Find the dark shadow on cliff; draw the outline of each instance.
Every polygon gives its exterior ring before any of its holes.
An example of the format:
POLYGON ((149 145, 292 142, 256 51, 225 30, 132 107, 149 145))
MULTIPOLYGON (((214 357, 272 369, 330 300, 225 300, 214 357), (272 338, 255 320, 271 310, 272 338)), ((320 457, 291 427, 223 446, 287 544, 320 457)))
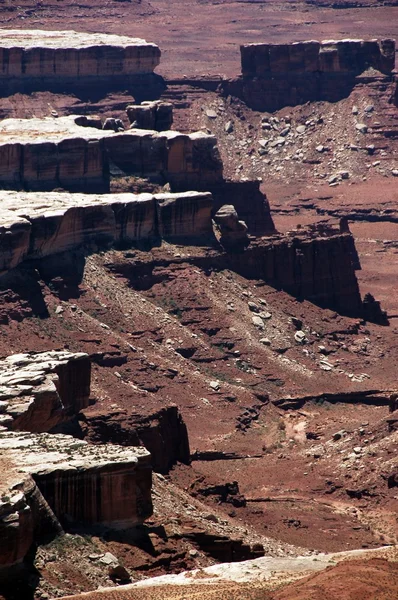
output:
MULTIPOLYGON (((155 534, 155 536, 167 542, 168 538, 166 532, 163 526, 154 526, 143 524, 128 529, 120 530, 107 530, 103 535, 104 540, 116 542, 123 544, 127 544, 138 548, 145 552, 151 556, 156 557, 159 553, 155 548, 151 539, 151 535, 155 534)), ((149 564, 147 568, 151 568, 149 564)))
POLYGON ((14 269, 0 279, 0 304, 4 304, 0 309, 0 322, 7 323, 9 319, 20 321, 27 317, 32 317, 47 318, 49 314, 44 299, 42 285, 37 276, 38 272, 28 265, 14 269))
POLYGON ((101 101, 111 92, 129 93, 139 103, 145 100, 158 100, 166 88, 166 83, 162 76, 153 73, 127 77, 123 76, 110 78, 97 76, 87 77, 82 81, 77 81, 72 78, 55 79, 30 77, 28 81, 15 78, 3 84, 0 90, 0 97, 8 97, 18 93, 27 95, 37 92, 49 92, 57 94, 73 94, 83 103, 96 103, 101 101))
POLYGON ((86 258, 83 252, 75 251, 50 256, 37 262, 36 267, 40 277, 57 296, 60 300, 67 301, 73 298, 80 298, 81 292, 80 285, 83 279, 86 261, 86 258))

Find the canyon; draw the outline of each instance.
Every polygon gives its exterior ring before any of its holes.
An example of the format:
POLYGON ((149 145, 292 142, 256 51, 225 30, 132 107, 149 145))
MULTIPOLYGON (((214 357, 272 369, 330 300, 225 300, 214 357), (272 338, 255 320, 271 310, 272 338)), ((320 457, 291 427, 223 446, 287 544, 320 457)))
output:
POLYGON ((100 7, 94 2, 38 3, 22 0, 18 8, 4 2, 0 38, 0 437, 0 596, 1 600, 61 598, 270 598, 388 598, 397 595, 397 505, 396 318, 398 123, 393 4, 368 2, 356 7, 304 2, 251 3, 193 2, 182 11, 178 2, 110 2, 100 7))

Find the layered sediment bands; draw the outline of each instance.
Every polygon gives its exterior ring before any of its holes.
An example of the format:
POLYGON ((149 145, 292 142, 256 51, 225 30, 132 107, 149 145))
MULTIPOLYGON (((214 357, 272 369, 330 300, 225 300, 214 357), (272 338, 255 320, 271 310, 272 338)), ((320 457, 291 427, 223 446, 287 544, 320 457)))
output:
POLYGON ((88 441, 96 443, 110 443, 125 446, 132 446, 143 445, 151 453, 151 463, 154 471, 166 474, 176 462, 190 463, 190 452, 187 428, 177 407, 173 405, 147 415, 113 411, 104 413, 91 411, 82 415, 81 428, 88 441))
POLYGON ((52 352, 21 354, 10 356, 0 362, 0 425, 14 430, 24 430, 34 432, 42 432, 49 431, 70 415, 78 412, 88 406, 90 393, 91 364, 87 355, 83 353, 72 353, 65 351, 53 351, 52 352))
POLYGON ((161 89, 161 80, 152 73, 159 63, 161 54, 159 47, 142 39, 115 35, 80 33, 73 31, 9 30, 1 30, 0 35, 0 94, 9 95, 18 91, 26 92, 43 89, 50 90, 58 90, 82 88, 91 91, 104 85, 109 88, 121 85, 125 87, 131 86, 137 89, 138 95, 143 94, 143 98, 150 99, 157 96, 155 88, 161 89))
POLYGON ((116 133, 111 130, 87 126, 88 121, 85 117, 70 116, 58 118, 6 119, 0 125, 0 185, 3 189, 50 190, 60 187, 67 190, 95 193, 104 193, 109 191, 110 176, 130 175, 154 179, 162 183, 169 183, 174 191, 203 190, 223 181, 223 168, 215 137, 201 132, 185 134, 172 131, 160 132, 139 129, 132 129, 116 133))
POLYGON ((151 473, 150 456, 146 448, 123 448, 115 445, 99 446, 89 445, 85 442, 66 435, 36 434, 6 431, 1 431, 0 436, 0 448, 2 457, 17 463, 19 471, 31 475, 49 506, 60 522, 66 526, 81 525, 87 527, 99 525, 115 528, 131 527, 142 522, 152 514, 151 485, 151 473))
POLYGON ((223 182, 223 167, 217 145, 217 141, 215 136, 197 132, 188 135, 173 131, 170 131, 159 134, 165 142, 168 149, 167 158, 167 178, 174 191, 183 191, 187 189, 209 189, 210 186, 223 182))
POLYGON ((211 193, 201 192, 190 192, 171 194, 125 194, 89 195, 62 193, 21 193, 4 191, 0 193, 2 208, 0 212, 0 269, 3 274, 25 260, 46 257, 84 247, 91 249, 108 247, 114 244, 130 245, 135 242, 153 240, 160 238, 172 240, 180 239, 192 242, 200 241, 208 243, 213 237, 211 214, 213 206, 211 193))
POLYGON ((242 98, 252 109, 259 110, 274 111, 286 106, 292 106, 310 101, 337 101, 348 95, 356 83, 356 77, 366 72, 372 77, 377 76, 391 77, 395 62, 395 41, 390 39, 378 40, 346 40, 338 40, 297 42, 293 44, 253 44, 241 46, 242 77, 222 85, 227 92, 242 98))
POLYGON ((225 256, 226 264, 233 264, 232 268, 246 277, 256 279, 260 278, 273 287, 283 290, 299 299, 306 299, 322 307, 333 309, 349 316, 362 316, 362 303, 353 262, 354 238, 349 234, 336 234, 325 237, 298 236, 288 239, 274 239, 269 243, 251 245, 243 255, 225 256))

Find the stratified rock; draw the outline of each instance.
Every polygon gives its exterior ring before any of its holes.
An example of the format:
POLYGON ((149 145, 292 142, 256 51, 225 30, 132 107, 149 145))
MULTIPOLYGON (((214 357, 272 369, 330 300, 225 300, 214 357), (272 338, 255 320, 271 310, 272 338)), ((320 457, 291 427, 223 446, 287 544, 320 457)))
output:
POLYGON ((24 430, 34 432, 45 432, 51 430, 69 415, 75 414, 89 405, 91 368, 89 357, 83 353, 71 353, 67 351, 51 351, 49 352, 11 355, 0 362, 0 425, 15 430, 24 430))
POLYGON ((213 199, 210 193, 187 192, 183 194, 156 194, 156 201, 159 229, 159 236, 164 239, 170 239, 179 240, 188 239, 193 240, 196 238, 200 240, 207 236, 210 239, 213 235, 211 220, 211 215, 213 207, 213 199))
POLYGON ((0 217, 0 273, 13 268, 25 260, 45 257, 83 247, 94 249, 110 247, 113 243, 127 245, 144 240, 155 240, 162 237, 172 240, 186 240, 191 241, 208 239, 213 236, 211 215, 213 204, 211 193, 203 192, 190 192, 170 194, 116 194, 90 195, 63 193, 21 193, 4 191, 0 193, 1 202, 0 217))
POLYGON ((227 251, 242 251, 250 244, 247 233, 248 228, 244 222, 239 220, 238 215, 233 205, 223 205, 217 212, 214 217, 214 221, 218 225, 221 236, 220 237, 220 242, 227 251))
POLYGON ((123 85, 123 89, 133 86, 147 98, 151 98, 151 87, 159 85, 153 73, 160 60, 160 50, 157 46, 142 39, 115 35, 69 31, 17 30, 4 30, 0 30, 0 75, 1 93, 9 95, 17 91, 50 90, 60 90, 82 88, 92 91, 106 85, 107 89, 123 85))
MULTIPOLYGON (((37 434, 7 431, 2 430, 0 434, 0 450, 2 458, 15 465, 19 472, 33 477, 46 501, 60 522, 66 527, 72 524, 80 524, 87 528, 100 525, 118 529, 130 527, 142 522, 152 514, 150 453, 143 447, 125 448, 111 444, 102 446, 92 445, 68 435, 43 433, 37 434)), ((10 477, 15 472, 11 469, 10 477)))
POLYGON ((150 455, 144 448, 122 448, 118 446, 91 446, 84 442, 67 435, 36 434, 7 431, 0 427, 0 466, 2 475, 0 483, 0 584, 4 581, 9 583, 13 577, 21 579, 23 575, 23 562, 33 543, 38 543, 47 536, 62 533, 62 526, 78 525, 88 531, 94 527, 127 528, 141 523, 152 514, 150 455))
POLYGON ((348 95, 357 82, 357 77, 371 69, 374 76, 391 76, 395 61, 395 41, 390 39, 378 40, 366 40, 344 39, 345 40, 307 41, 290 44, 251 44, 241 46, 242 77, 223 84, 225 91, 242 98, 254 110, 274 111, 286 106, 292 106, 310 101, 336 101, 348 95))
POLYGON ((218 148, 216 137, 202 132, 196 132, 188 135, 173 131, 169 131, 158 134, 160 138, 164 140, 167 148, 167 166, 166 170, 168 179, 173 190, 180 191, 188 189, 209 190, 212 186, 223 182, 223 167, 218 148))
POLYGON ((89 125, 89 119, 74 115, 56 118, 6 119, 0 123, 0 184, 3 189, 28 189, 34 191, 62 188, 67 190, 93 193, 109 191, 109 172, 116 177, 123 175, 153 178, 158 182, 169 182, 173 191, 208 190, 210 185, 223 182, 223 168, 215 137, 201 132, 186 134, 170 131, 160 133, 139 129, 132 129, 116 132, 111 129, 100 129, 89 125))
POLYGON ((20 459, 17 451, 13 459, 7 452, 2 451, 2 455, 0 459, 0 466, 2 475, 0 486, 0 583, 9 582, 14 578, 20 579, 23 574, 23 562, 33 543, 41 540, 45 535, 62 533, 62 528, 58 520, 42 495, 36 483, 31 475, 19 472, 20 459))
POLYGON ((173 122, 173 107, 171 103, 160 101, 145 101, 138 105, 129 105, 126 110, 128 118, 131 124, 134 124, 134 127, 158 131, 165 131, 170 130, 173 122))

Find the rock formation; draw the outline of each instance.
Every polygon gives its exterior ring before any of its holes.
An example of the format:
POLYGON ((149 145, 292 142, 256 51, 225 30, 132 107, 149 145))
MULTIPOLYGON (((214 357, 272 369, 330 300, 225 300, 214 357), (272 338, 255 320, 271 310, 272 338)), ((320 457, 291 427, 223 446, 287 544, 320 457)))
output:
POLYGON ((139 128, 159 131, 165 131, 170 130, 173 122, 173 104, 161 101, 145 101, 138 105, 128 105, 126 111, 132 128, 139 128))
POLYGON ((236 252, 241 252, 250 244, 247 233, 247 226, 244 221, 239 221, 238 214, 233 205, 223 205, 217 212, 214 217, 214 221, 218 226, 220 233, 220 243, 227 251, 236 252))
POLYGON ((159 237, 170 240, 183 239, 192 241, 212 239, 213 234, 211 216, 213 205, 211 193, 189 192, 174 194, 126 194, 89 195, 62 193, 31 193, 1 192, 0 237, 2 241, 0 252, 0 273, 14 268, 24 260, 40 258, 83 247, 95 248, 108 247, 113 244, 129 244, 140 241, 155 240, 159 237))
POLYGON ((82 525, 86 528, 101 526, 116 528, 130 527, 142 522, 152 514, 150 454, 143 448, 123 448, 114 445, 102 446, 90 446, 85 442, 66 435, 36 434, 6 431, 3 427, 0 432, 0 445, 1 459, 7 466, 1 485, 0 518, 0 576, 9 577, 12 572, 23 560, 33 542, 38 540, 45 533, 59 533, 65 527, 82 525))
POLYGON ((215 137, 201 132, 186 134, 170 131, 160 133, 138 129, 132 129, 120 132, 88 126, 89 121, 85 117, 69 116, 68 117, 35 119, 6 119, 0 125, 0 185, 6 189, 50 190, 59 187, 72 191, 104 192, 109 191, 109 172, 152 178, 161 183, 169 183, 174 191, 185 191, 195 189, 206 190, 211 185, 223 182, 222 165, 215 137))
POLYGON ((351 234, 343 234, 336 228, 324 236, 304 229, 293 233, 289 236, 278 235, 257 241, 253 240, 244 253, 213 255, 195 259, 195 262, 205 268, 220 269, 231 269, 249 279, 261 279, 274 288, 283 290, 299 299, 306 299, 322 307, 332 309, 349 316, 363 316, 363 307, 355 271, 356 264, 353 262, 356 256, 354 239, 351 234))
POLYGON ((10 356, 0 362, 0 426, 15 430, 24 430, 34 432, 47 432, 69 416, 75 414, 89 405, 91 366, 88 356, 83 353, 71 353, 67 351, 53 351, 52 352, 21 354, 10 356))
POLYGON ((241 46, 242 77, 225 85, 227 92, 242 98, 254 110, 274 111, 286 106, 292 106, 310 101, 336 101, 348 95, 356 82, 356 78, 366 71, 371 76, 384 76, 391 77, 395 62, 395 41, 390 39, 378 40, 347 40, 309 41, 290 44, 251 44, 241 46))
POLYGON ((271 235, 276 233, 275 227, 272 217, 270 206, 267 198, 260 189, 260 180, 246 180, 238 181, 228 179, 218 184, 207 186, 213 195, 214 203, 213 215, 225 204, 230 204, 234 206, 241 220, 245 222, 251 235, 271 235))
POLYGON ((82 33, 70 31, 12 30, 1 30, 0 35, 0 71, 1 93, 7 95, 20 91, 26 92, 43 89, 57 91, 80 88, 90 91, 105 86, 109 89, 115 86, 132 87, 137 96, 148 99, 157 95, 162 86, 159 80, 153 73, 160 60, 160 51, 158 46, 141 39, 115 35, 82 33))

